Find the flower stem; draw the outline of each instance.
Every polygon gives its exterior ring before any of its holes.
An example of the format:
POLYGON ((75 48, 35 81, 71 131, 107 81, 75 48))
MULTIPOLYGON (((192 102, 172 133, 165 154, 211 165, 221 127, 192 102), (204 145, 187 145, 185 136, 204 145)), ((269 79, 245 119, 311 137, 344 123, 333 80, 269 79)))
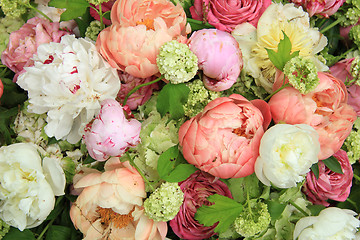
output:
POLYGON ((354 174, 353 173, 353 177, 357 180, 360 181, 360 177, 358 175, 354 174))
POLYGON ((267 101, 268 100, 274 95, 286 87, 291 86, 290 83, 287 83, 283 85, 278 89, 265 98, 264 101, 267 101))
POLYGON ((40 234, 37 239, 37 240, 41 240, 43 236, 51 225, 52 225, 56 218, 55 218, 51 220, 46 226, 40 234))
POLYGON ((35 7, 30 4, 28 4, 27 7, 31 9, 32 9, 37 12, 43 16, 51 22, 53 22, 51 18, 49 17, 44 13, 35 7))
POLYGON ((150 182, 141 170, 135 163, 131 156, 130 156, 128 152, 126 152, 127 155, 129 159, 130 163, 138 172, 140 174, 144 180, 148 185, 152 192, 155 191, 154 187, 152 186, 150 182))
POLYGON ((330 24, 324 28, 320 30, 320 34, 321 32, 322 34, 329 30, 341 22, 341 19, 340 18, 330 24))
POLYGON ((294 201, 290 200, 289 203, 290 204, 293 206, 303 214, 306 216, 309 216, 309 214, 304 211, 301 207, 297 205, 294 201))
POLYGON ((164 77, 165 76, 161 76, 156 79, 152 81, 139 85, 133 88, 126 96, 123 102, 123 106, 125 106, 129 97, 139 89, 142 87, 150 85, 159 81, 163 79, 164 77))
POLYGON ((206 22, 201 21, 190 18, 187 18, 187 22, 191 24, 195 24, 204 26, 206 28, 215 28, 214 26, 206 22))

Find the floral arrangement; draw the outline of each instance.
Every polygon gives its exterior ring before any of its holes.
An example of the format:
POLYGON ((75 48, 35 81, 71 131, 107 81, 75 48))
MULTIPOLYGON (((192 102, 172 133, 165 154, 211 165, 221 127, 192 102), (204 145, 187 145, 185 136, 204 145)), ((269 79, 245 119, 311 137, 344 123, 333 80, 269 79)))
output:
POLYGON ((153 240, 164 239, 237 239, 256 240, 360 239, 360 8, 359 0, 320 0, 258 1, 190 0, 1 0, 0 40, 0 239, 8 240, 117 239, 153 240))

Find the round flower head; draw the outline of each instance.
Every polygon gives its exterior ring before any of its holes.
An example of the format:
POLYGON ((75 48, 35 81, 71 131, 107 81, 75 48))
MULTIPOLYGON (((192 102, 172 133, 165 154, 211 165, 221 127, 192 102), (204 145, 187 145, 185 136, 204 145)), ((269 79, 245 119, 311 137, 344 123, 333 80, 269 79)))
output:
POLYGON ((17 17, 19 17, 27 11, 27 6, 25 5, 28 5, 30 0, 1 0, 0 3, 1 9, 6 16, 17 17))
POLYGON ((159 55, 157 56, 156 60, 159 71, 165 78, 167 80, 174 84, 177 84, 189 81, 194 77, 197 72, 198 68, 198 61, 197 57, 189 48, 186 44, 180 43, 175 40, 167 42, 161 46, 159 55))
POLYGON ((95 20, 89 23, 91 24, 86 28, 85 36, 94 41, 96 41, 97 37, 101 30, 102 30, 100 21, 95 20))
POLYGON ((353 129, 352 130, 348 137, 346 139, 343 146, 347 153, 350 163, 353 164, 360 159, 360 118, 357 118, 357 119, 354 123, 353 129))
POLYGON ((355 57, 351 64, 351 68, 350 72, 352 77, 353 77, 353 80, 350 80, 356 84, 356 85, 360 86, 360 56, 356 56, 358 57, 355 57))
POLYGON ((20 18, 15 18, 7 16, 6 16, 0 19, 0 55, 6 48, 8 44, 9 40, 10 33, 11 33, 19 29, 24 23, 24 21, 20 18))
POLYGON ((184 194, 181 189, 178 183, 173 183, 165 182, 158 188, 146 199, 144 203, 145 213, 150 219, 157 221, 162 221, 166 222, 172 219, 176 216, 179 211, 184 199, 184 194))
POLYGON ((86 1, 94 5, 99 5, 103 3, 105 3, 111 0, 88 0, 86 1))
POLYGON ((349 33, 349 38, 353 40, 353 41, 358 47, 359 49, 360 47, 360 25, 357 25, 352 27, 349 33))

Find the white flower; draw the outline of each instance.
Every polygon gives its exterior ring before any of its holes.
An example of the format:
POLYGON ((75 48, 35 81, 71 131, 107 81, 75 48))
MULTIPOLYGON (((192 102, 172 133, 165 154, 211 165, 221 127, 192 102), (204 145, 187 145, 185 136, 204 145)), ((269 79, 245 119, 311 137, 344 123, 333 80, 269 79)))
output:
POLYGON ((43 44, 38 47, 37 53, 34 57, 34 66, 26 68, 26 73, 20 75, 17 82, 19 86, 28 91, 29 102, 28 111, 33 112, 38 114, 47 113, 45 132, 48 136, 58 139, 65 139, 71 143, 77 143, 81 138, 85 125, 93 119, 100 109, 100 102, 105 99, 110 98, 115 98, 120 88, 120 82, 116 70, 110 67, 103 59, 97 51, 94 44, 84 39, 77 39, 72 35, 63 36, 60 43, 55 43, 43 44))
POLYGON ((355 212, 347 209, 342 209, 334 207, 330 207, 325 209, 320 212, 319 216, 315 216, 305 217, 299 220, 296 224, 294 231, 294 239, 303 240, 318 240, 322 239, 331 240, 345 240, 356 239, 355 235, 360 225, 360 221, 353 216, 357 215, 355 212))
MULTIPOLYGON (((50 174, 45 174, 41 162, 42 160, 35 145, 28 143, 19 143, 6 146, 0 147, 0 218, 8 224, 21 230, 38 226, 45 220, 54 207, 55 199, 54 192, 50 183, 46 180, 46 175, 51 175, 52 179, 62 181, 62 170, 53 170, 54 164, 47 162, 48 169, 52 170, 50 174)), ((53 181, 54 186, 56 185, 58 191, 63 191, 65 186, 64 181, 61 186, 53 181)))
POLYGON ((266 131, 260 142, 259 155, 255 163, 255 171, 256 175, 262 183, 269 186, 272 184, 280 188, 288 188, 296 186, 296 183, 302 181, 307 172, 309 172, 311 166, 318 161, 317 156, 320 150, 320 146, 317 133, 311 126, 304 124, 291 125, 287 124, 277 124, 266 131))

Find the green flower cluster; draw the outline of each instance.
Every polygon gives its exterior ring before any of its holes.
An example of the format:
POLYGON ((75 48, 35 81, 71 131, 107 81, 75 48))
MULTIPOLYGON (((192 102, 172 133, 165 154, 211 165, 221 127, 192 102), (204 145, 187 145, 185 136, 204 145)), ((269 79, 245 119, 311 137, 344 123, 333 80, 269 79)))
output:
POLYGON ((347 153, 350 163, 353 164, 360 159, 360 118, 356 118, 358 119, 354 122, 353 128, 351 132, 344 142, 343 146, 342 147, 347 153))
POLYGON ((30 0, 1 0, 0 2, 0 6, 5 15, 8 16, 16 18, 19 17, 27 11, 27 9, 30 0))
POLYGON ((193 78, 196 74, 198 69, 198 59, 196 55, 192 52, 186 44, 179 43, 175 40, 167 42, 161 46, 159 55, 158 55, 156 60, 159 71, 165 78, 167 80, 174 84, 177 84, 187 82, 193 78))
POLYGON ((360 13, 360 1, 356 0, 347 0, 338 10, 333 16, 340 20, 341 21, 340 23, 341 25, 346 27, 347 26, 353 25, 357 23, 359 19, 360 13))
POLYGON ((184 199, 184 194, 181 189, 177 182, 173 183, 165 182, 158 188, 144 201, 144 205, 145 213, 148 217, 156 221, 168 221, 172 219, 176 216, 179 211, 184 199))
POLYGON ((85 38, 86 37, 94 41, 98 40, 97 39, 97 37, 101 30, 102 30, 100 21, 95 20, 89 23, 91 24, 87 27, 85 34, 85 38))
POLYGON ((360 86, 360 56, 356 56, 358 57, 355 57, 351 65, 351 68, 350 72, 353 78, 352 82, 356 83, 355 84, 360 86))
POLYGON ((7 224, 1 219, 0 220, 0 239, 1 239, 9 232, 10 228, 11 227, 7 224))
POLYGON ((95 6, 102 4, 103 3, 105 3, 111 0, 87 0, 90 4, 97 5, 95 6))
POLYGON ((197 79, 193 81, 186 84, 189 88, 190 90, 186 104, 184 104, 184 108, 185 116, 191 118, 195 116, 204 109, 205 106, 211 101, 221 96, 221 92, 217 92, 211 91, 205 88, 203 82, 199 79, 197 79))
POLYGON ((25 22, 20 18, 15 18, 7 16, 4 16, 6 17, 0 19, 0 55, 6 48, 8 44, 9 40, 10 33, 19 29, 25 22))
POLYGON ((317 69, 314 63, 309 59, 304 58, 299 56, 293 58, 286 63, 284 67, 284 74, 288 79, 290 84, 295 88, 302 94, 306 94, 314 90, 319 83, 319 77, 318 79, 317 69))

